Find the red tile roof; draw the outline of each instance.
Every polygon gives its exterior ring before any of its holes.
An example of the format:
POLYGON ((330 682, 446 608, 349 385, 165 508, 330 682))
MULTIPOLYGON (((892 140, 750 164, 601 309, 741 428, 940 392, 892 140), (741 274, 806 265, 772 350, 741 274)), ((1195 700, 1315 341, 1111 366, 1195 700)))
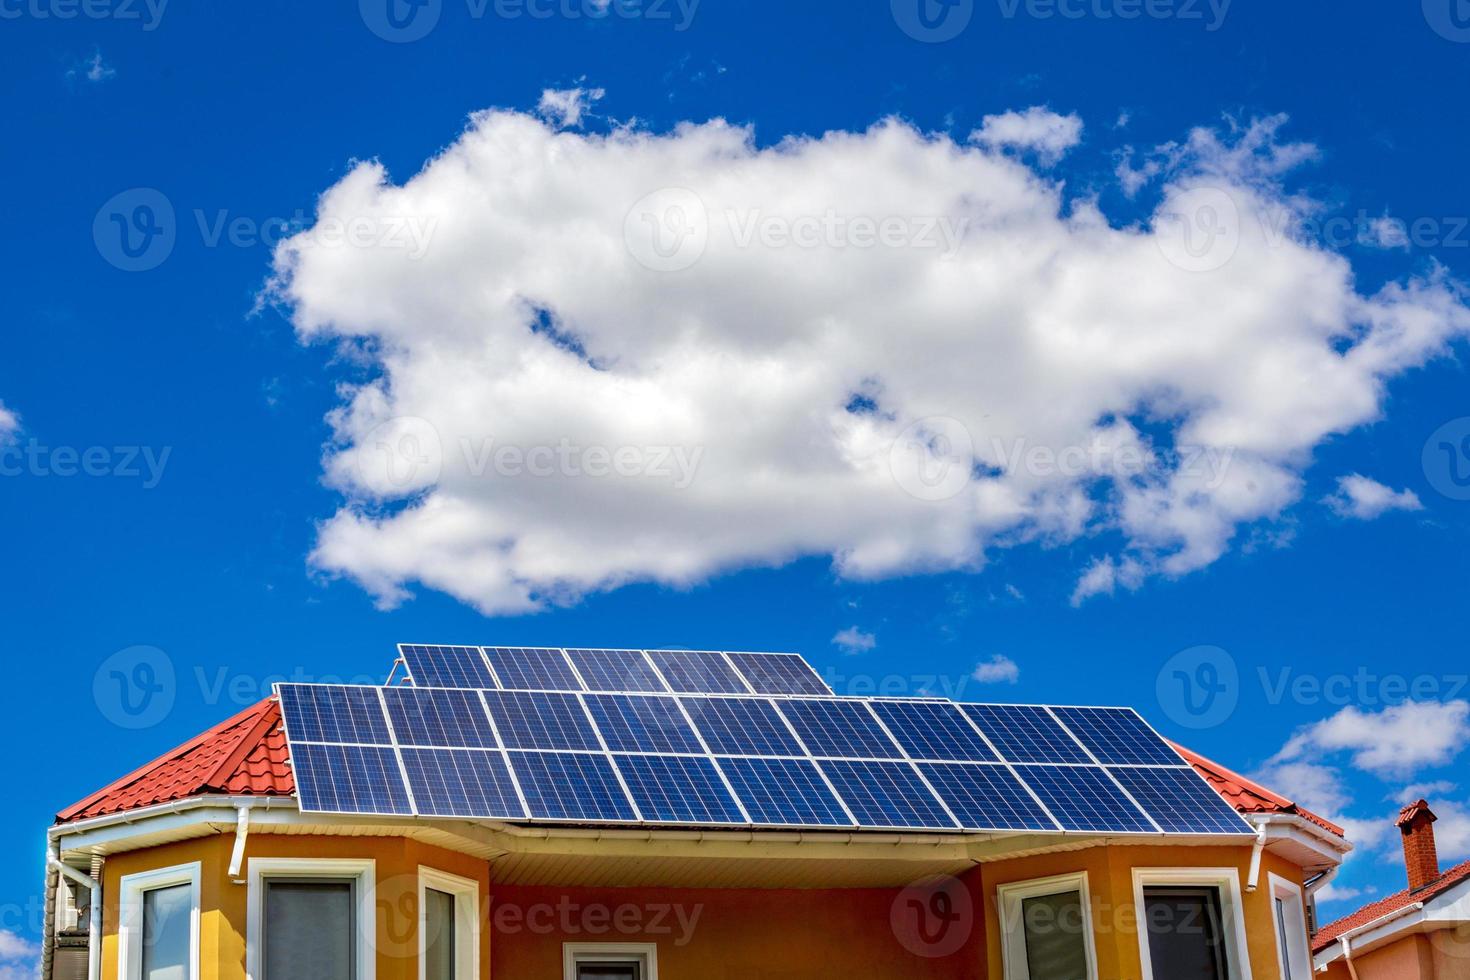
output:
POLYGON ((1313 953, 1320 952, 1345 933, 1414 904, 1427 901, 1470 879, 1470 860, 1446 871, 1433 883, 1416 891, 1406 889, 1367 905, 1350 914, 1324 926, 1313 937, 1313 953))
POLYGON ((1242 813, 1267 813, 1299 816, 1339 837, 1346 836, 1343 828, 1221 765, 1171 742, 1176 750, 1199 772, 1206 778, 1223 797, 1242 813))
POLYGON ((207 794, 278 796, 294 795, 295 790, 279 705, 273 698, 260 703, 172 751, 58 814, 57 822, 65 823, 113 814, 207 794))

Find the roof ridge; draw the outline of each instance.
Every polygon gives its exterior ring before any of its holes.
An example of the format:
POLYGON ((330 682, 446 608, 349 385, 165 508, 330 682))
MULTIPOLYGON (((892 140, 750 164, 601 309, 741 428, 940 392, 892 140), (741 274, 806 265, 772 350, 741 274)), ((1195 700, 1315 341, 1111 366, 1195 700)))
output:
POLYGON ((179 745, 119 779, 59 812, 55 820, 60 823, 71 821, 97 803, 125 787, 146 777, 161 768, 185 756, 234 728, 241 725, 252 716, 264 711, 273 699, 267 698, 199 735, 179 745))

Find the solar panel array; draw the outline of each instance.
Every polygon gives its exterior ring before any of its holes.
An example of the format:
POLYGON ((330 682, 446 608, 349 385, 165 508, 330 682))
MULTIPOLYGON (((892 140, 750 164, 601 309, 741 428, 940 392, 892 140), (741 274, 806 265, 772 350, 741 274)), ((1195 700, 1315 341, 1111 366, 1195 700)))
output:
POLYGON ((729 653, 709 651, 669 651, 451 646, 405 644, 398 647, 411 683, 416 687, 619 693, 751 694, 833 696, 833 691, 803 658, 795 654, 769 653, 729 653))
MULTIPOLYGON (((550 683, 551 687, 531 690, 461 686, 386 688, 284 684, 278 687, 303 811, 570 823, 863 829, 927 832, 1075 832, 1119 834, 1251 834, 1251 827, 1131 709, 957 704, 941 700, 850 698, 812 695, 802 672, 765 654, 647 654, 598 650, 560 651, 495 648, 478 661, 502 684, 550 683), (727 685, 735 678, 744 686, 783 687, 779 694, 683 691, 704 680, 727 685)), ((475 677, 473 648, 404 648, 414 680, 475 677)))

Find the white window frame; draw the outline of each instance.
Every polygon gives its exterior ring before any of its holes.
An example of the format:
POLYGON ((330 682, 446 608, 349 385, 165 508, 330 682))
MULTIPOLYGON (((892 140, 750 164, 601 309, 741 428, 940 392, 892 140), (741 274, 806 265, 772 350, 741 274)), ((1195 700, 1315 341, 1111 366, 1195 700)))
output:
POLYGON ((1088 874, 1084 871, 1004 884, 997 887, 997 906, 1001 930, 1004 980, 1030 980, 1030 970, 1027 956, 1023 904, 1026 899, 1053 895, 1073 891, 1079 892, 1083 919, 1082 923, 1088 980, 1098 980, 1098 972, 1088 874))
MULTIPOLYGON (((1289 900, 1297 911, 1298 919, 1297 924, 1301 926, 1302 955, 1290 964, 1291 980, 1310 980, 1314 973, 1310 949, 1310 939, 1307 933, 1307 916, 1303 889, 1298 885, 1273 873, 1268 873, 1269 896, 1271 901, 1271 917, 1276 937, 1277 958, 1281 958, 1283 946, 1289 951, 1291 947, 1285 944, 1275 906, 1277 899, 1289 900)), ((1283 980, 1287 977, 1286 964, 1280 964, 1280 975, 1283 980)))
POLYGON ((119 883, 119 967, 122 980, 138 980, 142 975, 144 894, 148 892, 188 884, 191 889, 191 905, 189 959, 189 979, 200 979, 201 863, 195 862, 182 865, 124 876, 119 883))
POLYGON ((643 980, 657 980, 657 945, 652 943, 564 943, 564 980, 576 980, 578 962, 589 960, 612 962, 632 962, 642 965, 643 980))
POLYGON ((454 899, 455 931, 455 980, 479 980, 481 940, 479 906, 480 888, 478 882, 420 865, 418 892, 419 911, 418 922, 419 980, 426 980, 427 934, 428 905, 426 892, 430 889, 451 895, 454 899))
POLYGON ((1245 927, 1239 868, 1205 868, 1185 867, 1181 868, 1134 868, 1132 874, 1138 938, 1143 980, 1155 980, 1152 969, 1144 892, 1147 887, 1212 887, 1218 889, 1220 899, 1222 938, 1227 943, 1229 980, 1253 980, 1248 943, 1245 927))
POLYGON ((248 864, 246 978, 250 980, 261 980, 263 968, 264 904, 267 881, 272 878, 351 880, 356 882, 356 913, 355 980, 376 980, 376 862, 371 859, 330 859, 250 858, 248 864))

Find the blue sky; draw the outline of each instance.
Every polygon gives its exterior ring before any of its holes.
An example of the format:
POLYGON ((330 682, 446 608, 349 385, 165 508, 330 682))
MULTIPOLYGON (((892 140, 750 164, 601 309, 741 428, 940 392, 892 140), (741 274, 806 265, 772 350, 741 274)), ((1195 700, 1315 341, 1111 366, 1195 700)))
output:
POLYGON ((1399 887, 1403 869, 1383 829, 1408 790, 1426 787, 1441 813, 1441 854, 1470 859, 1464 622, 1470 424, 1463 366, 1470 199, 1463 177, 1470 41, 1444 3, 1164 4, 1127 19, 1128 4, 961 3, 922 29, 902 1, 853 4, 672 3, 589 17, 590 5, 429 3, 399 33, 374 5, 255 3, 249 10, 113 3, 75 14, 62 0, 0 2, 10 234, 4 238, 0 512, 8 516, 2 601, 12 639, 6 721, 13 742, 49 745, 0 821, 13 853, 0 867, 1 930, 36 939, 42 830, 56 810, 249 704, 277 677, 380 677, 398 641, 800 650, 847 691, 938 692, 978 700, 1134 704, 1168 736, 1349 821, 1362 842, 1326 915, 1399 887), (833 207, 900 219, 910 246, 950 218, 977 266, 931 265, 932 253, 850 247, 854 226, 777 255, 767 240, 736 254, 713 225, 702 262, 675 269, 635 245, 640 189, 666 219, 669 188, 779 236, 833 207), (563 436, 642 451, 630 482, 472 472, 444 448, 442 486, 374 470, 374 454, 425 432, 378 427, 408 416, 448 447, 563 436), (1086 437, 1179 452, 1130 479, 1003 474, 989 447, 1069 446, 1065 413, 1086 417, 1086 437), (1161 214, 1203 224, 1220 192, 1237 219, 1286 214, 1291 230, 1193 270, 1161 214), (954 459, 949 419, 975 447, 974 471, 946 496, 904 482, 894 440, 954 459), (648 478, 662 439, 703 455, 694 490, 648 478), (1230 474, 1201 488, 1176 480, 1192 445, 1227 449, 1230 474), (424 219, 424 264, 409 267, 384 235, 424 219), (374 222, 363 247, 322 245, 330 220, 374 222), (1338 369, 1361 343, 1391 348, 1368 368, 1338 369), (393 193, 448 147, 448 164, 393 193), (675 128, 717 118, 751 131, 675 128), (814 398, 840 382, 851 400, 814 398))

